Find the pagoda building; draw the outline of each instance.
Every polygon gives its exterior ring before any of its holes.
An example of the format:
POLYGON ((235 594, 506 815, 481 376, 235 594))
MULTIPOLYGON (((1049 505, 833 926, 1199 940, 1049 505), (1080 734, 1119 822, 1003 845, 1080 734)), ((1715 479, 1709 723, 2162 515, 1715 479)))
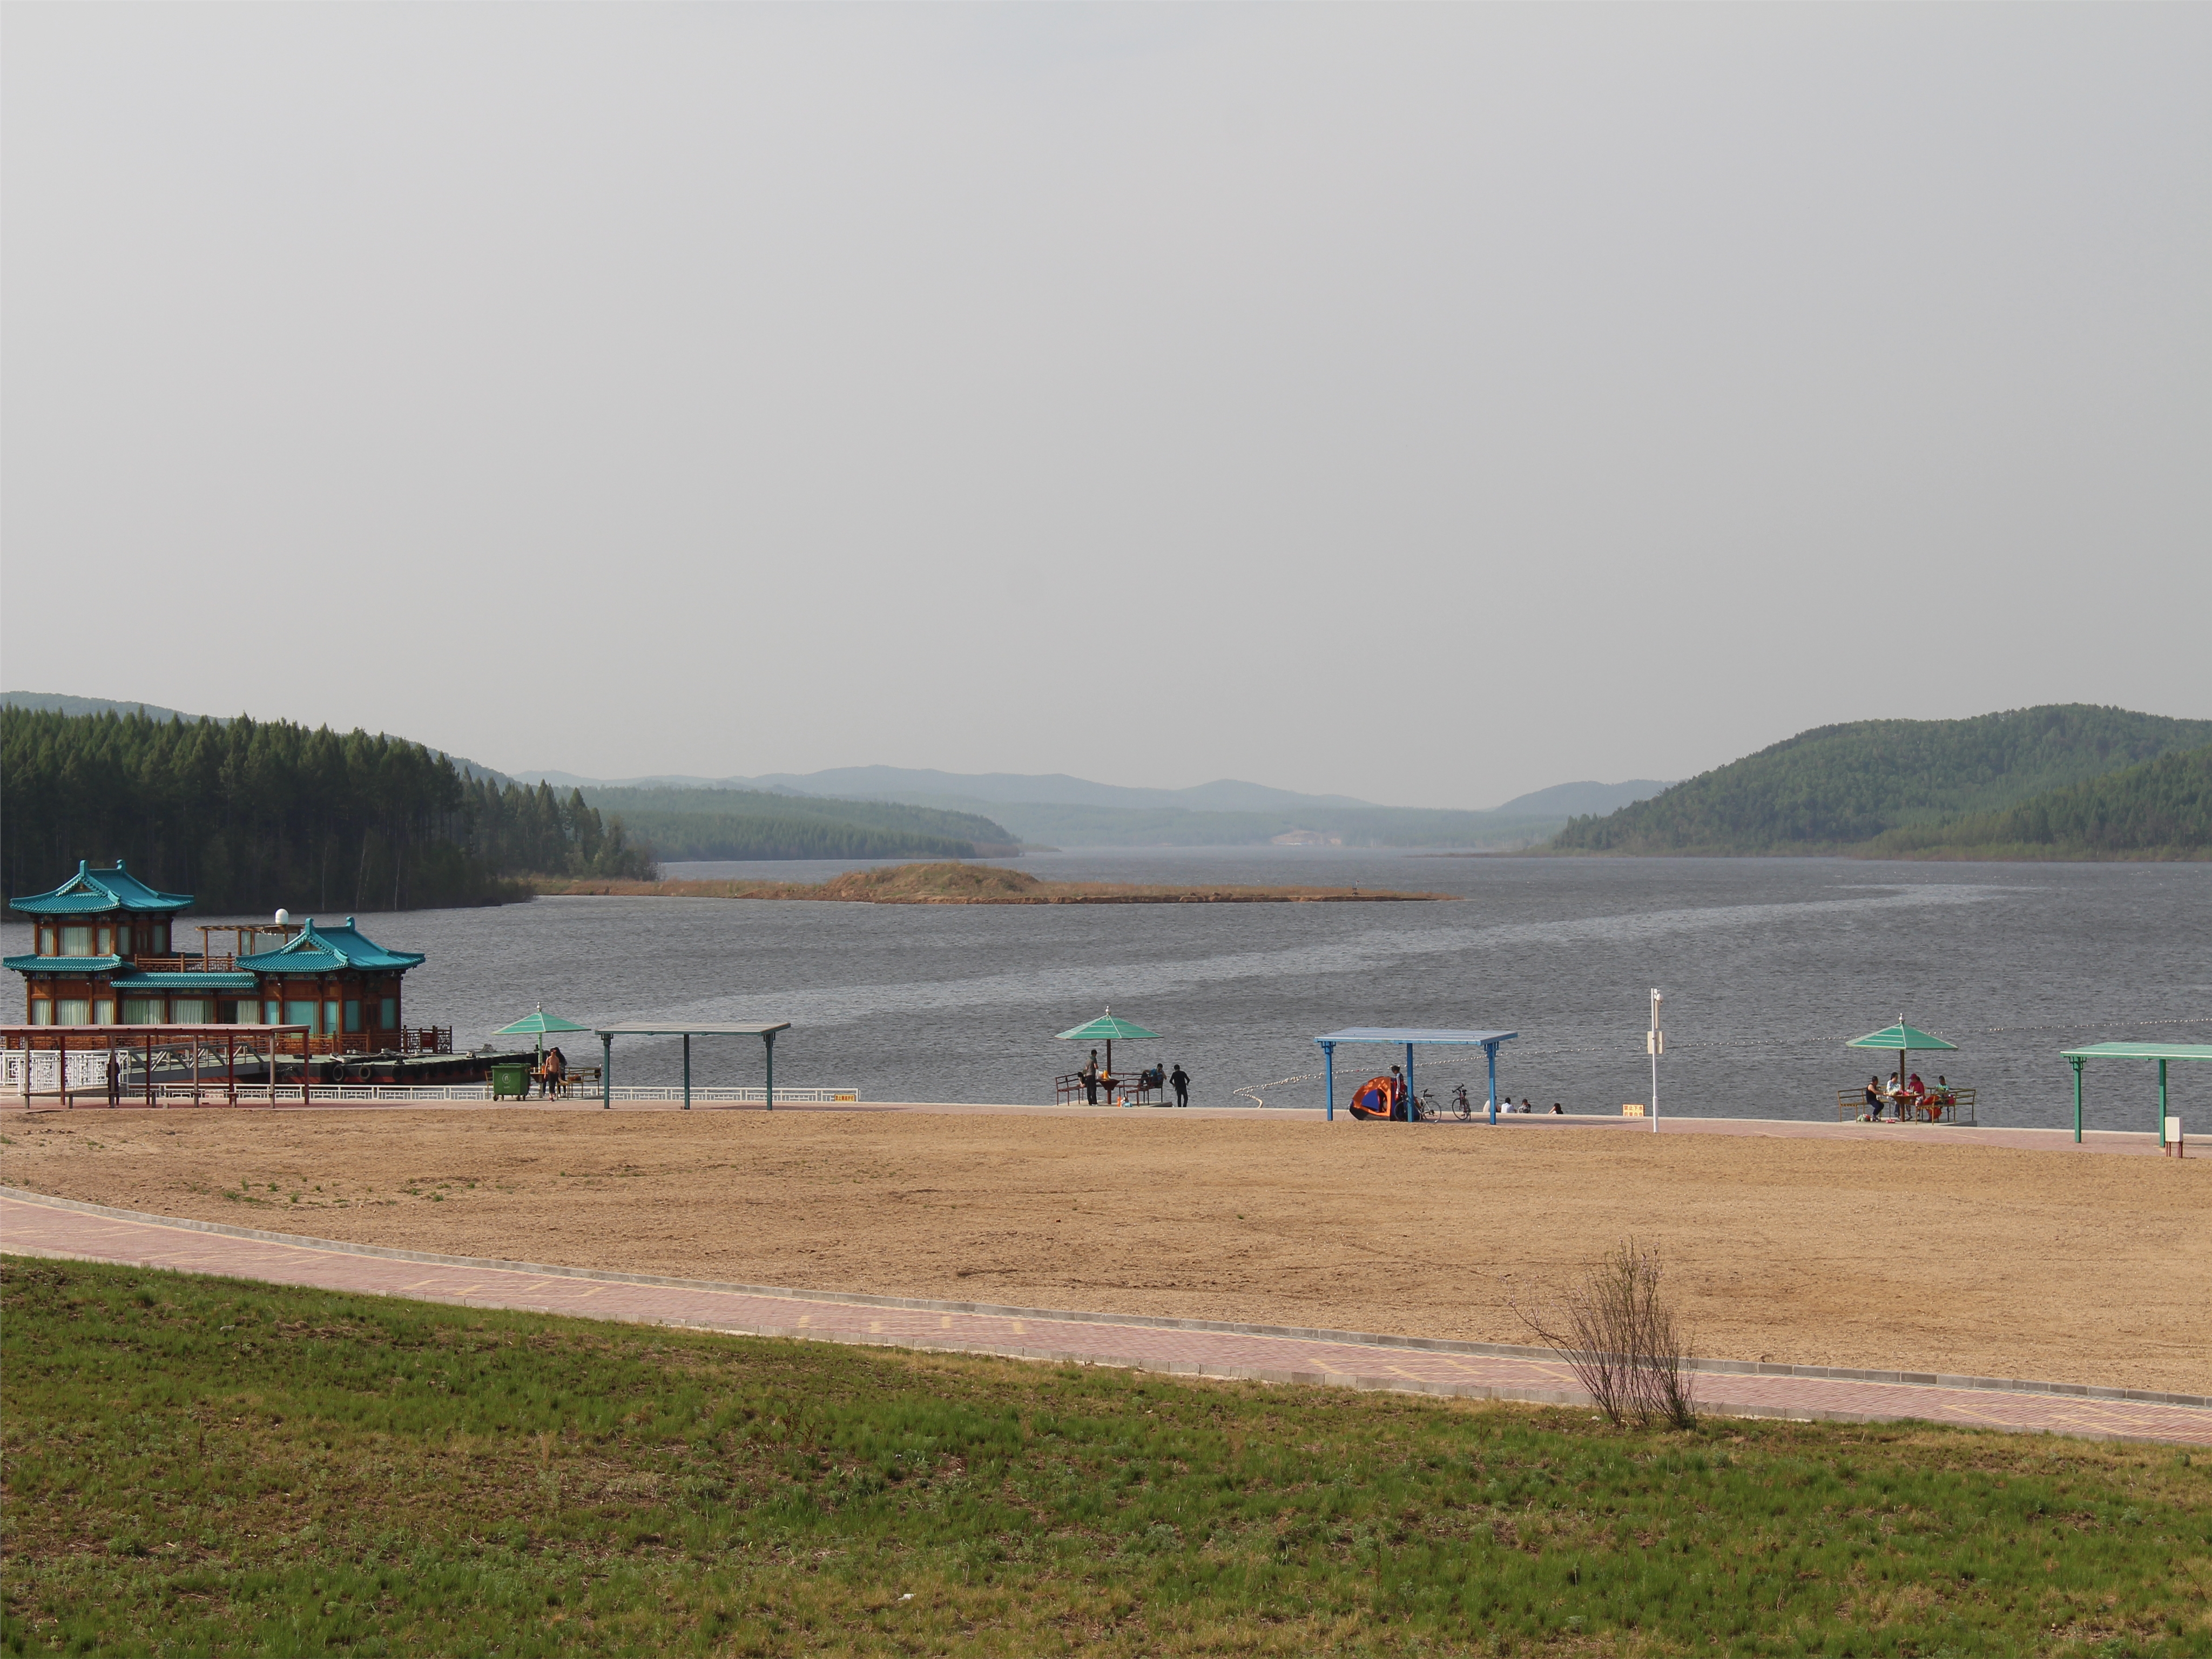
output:
POLYGON ((119 859, 112 870, 93 870, 82 860, 76 875, 49 893, 11 899, 10 908, 33 921, 35 948, 31 955, 4 957, 4 967, 24 975, 30 1025, 279 1024, 309 1026, 317 1051, 370 1053, 410 1047, 402 1022, 404 975, 426 959, 420 954, 388 951, 362 934, 349 915, 342 927, 291 923, 281 911, 275 923, 204 925, 200 953, 173 949, 173 921, 192 903, 191 896, 159 892, 129 874, 119 859), (233 953, 216 956, 209 945, 216 931, 234 935, 233 953), (273 949, 259 950, 264 934, 283 941, 273 949))

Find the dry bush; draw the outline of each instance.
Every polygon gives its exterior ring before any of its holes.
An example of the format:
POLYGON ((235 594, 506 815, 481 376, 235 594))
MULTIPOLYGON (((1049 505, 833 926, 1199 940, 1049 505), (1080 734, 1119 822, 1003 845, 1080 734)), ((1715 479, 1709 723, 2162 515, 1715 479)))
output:
POLYGON ((1658 1420, 1677 1428, 1689 1427, 1694 1418, 1694 1384, 1690 1339, 1662 1292, 1663 1269, 1658 1248, 1641 1246, 1632 1237, 1614 1247, 1586 1269, 1579 1281, 1543 1304, 1529 1307, 1513 1303, 1514 1312, 1540 1340, 1560 1353, 1600 1409, 1616 1425, 1633 1418, 1640 1425, 1658 1420))

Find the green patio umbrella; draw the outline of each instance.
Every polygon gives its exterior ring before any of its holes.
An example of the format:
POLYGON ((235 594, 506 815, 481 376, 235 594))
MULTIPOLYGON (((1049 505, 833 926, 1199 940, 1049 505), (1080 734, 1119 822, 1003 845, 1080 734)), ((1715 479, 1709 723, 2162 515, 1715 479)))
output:
POLYGON ((1082 1042, 1104 1041, 1107 1045, 1106 1071, 1110 1075, 1112 1072, 1111 1044, 1115 1039, 1159 1041, 1158 1034, 1111 1015, 1109 1007, 1103 1017, 1059 1035, 1059 1039, 1082 1042))
POLYGON ((1911 1050, 1956 1050, 1957 1046, 1903 1023, 1901 1014, 1897 1024, 1846 1042, 1847 1047, 1896 1051, 1899 1060, 1897 1075, 1900 1089, 1908 1073, 1906 1055, 1911 1050))
POLYGON ((546 1033, 588 1031, 593 1028, 572 1022, 556 1015, 548 1015, 540 1003, 533 1013, 495 1031, 492 1035, 515 1035, 530 1034, 538 1036, 537 1050, 541 1059, 544 1052, 544 1038, 546 1033))

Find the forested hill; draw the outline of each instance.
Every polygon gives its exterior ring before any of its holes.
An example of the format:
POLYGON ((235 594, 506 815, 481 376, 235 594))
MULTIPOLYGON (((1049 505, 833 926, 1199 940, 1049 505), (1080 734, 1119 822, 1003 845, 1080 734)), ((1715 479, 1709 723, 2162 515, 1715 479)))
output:
POLYGON ((1010 854, 1018 849, 1017 837, 993 819, 975 814, 887 802, 845 800, 726 788, 608 787, 582 790, 582 798, 595 808, 619 814, 625 825, 651 843, 659 859, 675 860, 782 860, 817 858, 962 858, 1010 854))
POLYGON ((0 780, 7 809, 0 822, 0 875, 11 897, 47 890, 74 872, 80 859, 106 866, 122 857, 134 875, 164 890, 192 894, 201 915, 262 913, 278 906, 322 913, 499 902, 526 895, 514 878, 534 874, 650 878, 651 853, 630 845, 619 819, 609 823, 577 795, 464 778, 450 758, 403 739, 275 722, 157 720, 143 714, 75 715, 0 707, 0 780))
POLYGON ((1985 859, 2212 859, 2212 746, 2172 754, 2090 781, 2038 795, 2000 813, 1972 815, 1940 826, 1893 830, 1869 842, 1866 850, 1881 855, 1985 859))
POLYGON ((1895 830, 1929 830, 1972 817, 2001 814, 2031 799, 2168 755, 2212 744, 2212 721, 2180 720, 2086 705, 2051 705, 1962 720, 1861 721, 1814 729, 1603 817, 1575 818, 1550 844, 1554 850, 1647 854, 1803 854, 1878 850, 1869 844, 1895 830))

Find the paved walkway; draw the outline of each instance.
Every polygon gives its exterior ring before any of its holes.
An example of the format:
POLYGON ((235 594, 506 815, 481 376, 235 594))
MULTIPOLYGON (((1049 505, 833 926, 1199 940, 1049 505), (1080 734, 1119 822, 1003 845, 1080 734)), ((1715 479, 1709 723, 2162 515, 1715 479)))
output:
MULTIPOLYGON (((2154 1132, 2088 1130, 2077 1146, 2067 1129, 1685 1116, 1662 1118, 1657 1133, 1665 1135, 1761 1136, 1922 1145, 1963 1145, 2021 1150, 2163 1156, 2154 1132)), ((915 1113, 969 1115, 1028 1115, 1106 1119, 1130 1122, 1199 1119, 1321 1121, 1319 1109, 1267 1107, 1165 1109, 997 1103, 862 1102, 779 1103, 778 1113, 915 1113)), ((327 1101, 319 1097, 308 1109, 292 1102, 274 1109, 285 1113, 342 1111, 599 1112, 598 1098, 518 1102, 327 1101)), ((1495 1129, 1523 1133, 1575 1130, 1650 1135, 1653 1127, 1646 1121, 1601 1115, 1502 1116, 1495 1129)), ((65 1109, 52 1095, 27 1103, 17 1096, 0 1094, 0 1116, 23 1110, 41 1114, 65 1109)), ((1464 1121, 1450 1117, 1419 1130, 1466 1133, 1492 1129, 1484 1116, 1464 1121)), ((123 1110, 270 1110, 264 1103, 230 1108, 213 1102, 197 1107, 184 1103, 151 1109, 127 1104, 123 1110)), ((616 1113, 681 1110, 680 1101, 616 1101, 616 1113)), ((1405 1133, 1407 1126, 1359 1124, 1340 1112, 1338 1123, 1363 1133, 1405 1133)), ((761 1113, 761 1105, 702 1101, 693 1110, 761 1113)), ((103 1096, 87 1093, 67 1110, 108 1111, 103 1096)), ((2191 1158, 2204 1158, 2202 1145, 2188 1149, 2191 1158)))
MULTIPOLYGON (((11 1255, 105 1261, 452 1304, 774 1336, 1113 1365, 1180 1374, 1566 1404, 1586 1403, 1567 1366, 1547 1351, 1504 1346, 787 1290, 446 1256, 318 1240, 143 1214, 0 1188, 0 1250, 11 1255)), ((1707 1362, 1698 1380, 1700 1407, 1716 1414, 1846 1421, 1917 1419, 1969 1426, 2212 1446, 2212 1399, 2009 1381, 1707 1362)))

